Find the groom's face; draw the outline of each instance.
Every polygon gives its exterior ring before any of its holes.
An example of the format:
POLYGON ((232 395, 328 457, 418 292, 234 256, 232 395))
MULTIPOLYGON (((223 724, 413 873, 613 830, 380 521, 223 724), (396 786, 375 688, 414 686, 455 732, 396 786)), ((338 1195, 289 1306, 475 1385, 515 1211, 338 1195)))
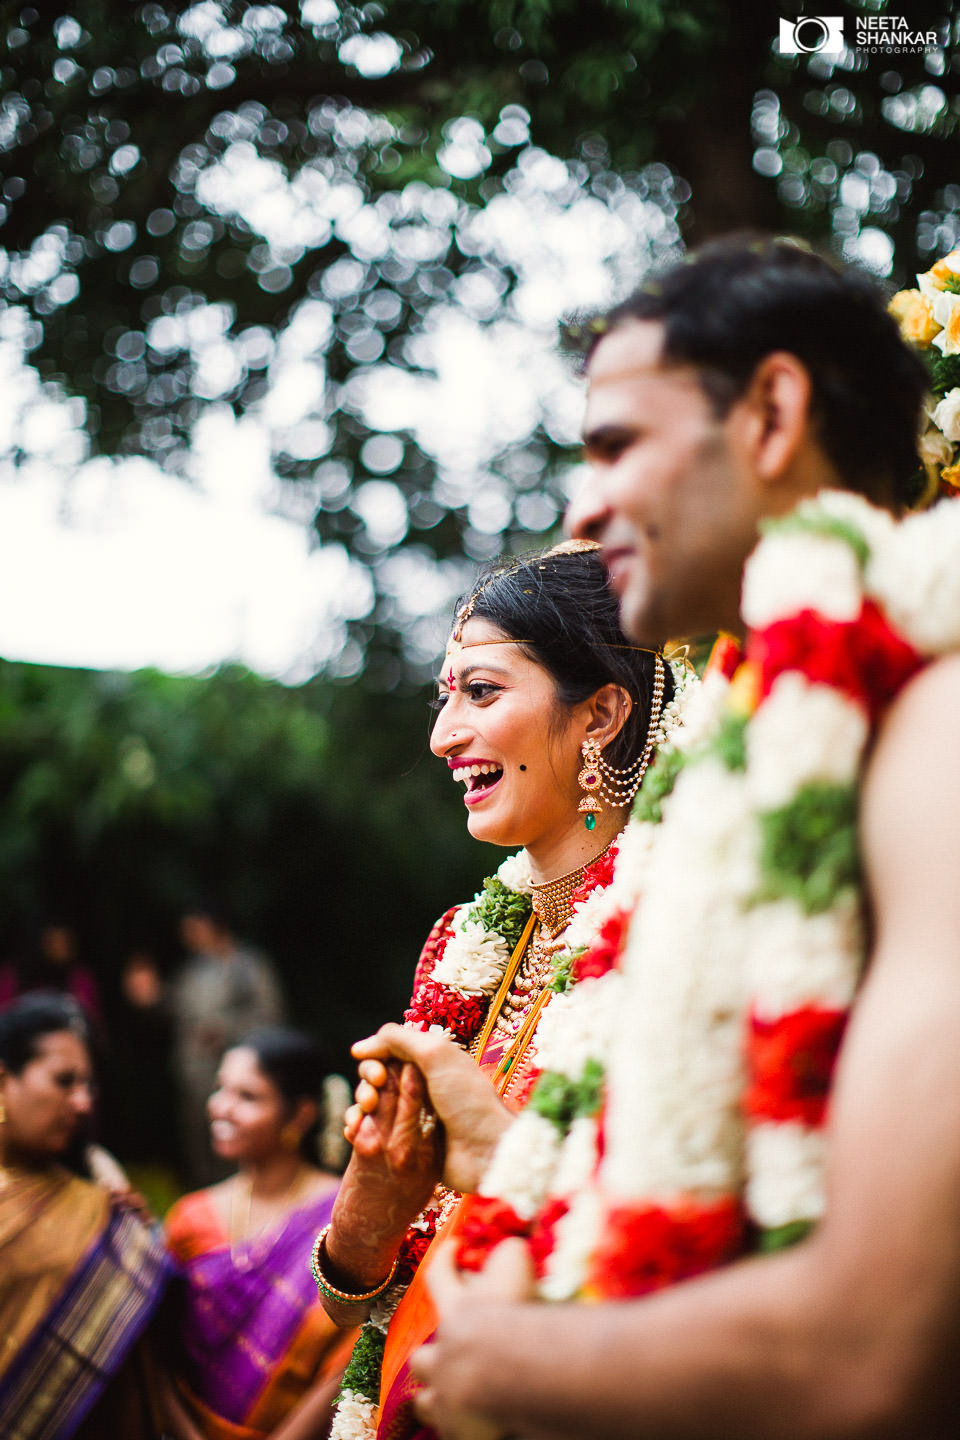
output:
POLYGON ((720 420, 691 365, 661 364, 662 326, 652 321, 627 321, 599 342, 589 363, 584 438, 590 473, 582 493, 573 501, 568 522, 573 534, 601 542, 612 585, 620 600, 622 627, 638 644, 657 645, 670 638, 736 628, 743 561, 756 540, 757 502, 738 440, 743 425, 738 403, 720 420))

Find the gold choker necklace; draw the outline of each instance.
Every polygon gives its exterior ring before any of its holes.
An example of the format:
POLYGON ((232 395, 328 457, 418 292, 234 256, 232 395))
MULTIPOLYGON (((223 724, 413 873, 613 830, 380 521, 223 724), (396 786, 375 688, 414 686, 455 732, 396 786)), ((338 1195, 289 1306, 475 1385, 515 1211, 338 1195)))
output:
POLYGON ((610 841, 603 850, 583 865, 570 872, 544 884, 531 884, 531 898, 532 906, 542 928, 553 939, 567 926, 572 914, 571 896, 583 880, 584 872, 587 867, 596 863, 606 854, 614 842, 610 841))

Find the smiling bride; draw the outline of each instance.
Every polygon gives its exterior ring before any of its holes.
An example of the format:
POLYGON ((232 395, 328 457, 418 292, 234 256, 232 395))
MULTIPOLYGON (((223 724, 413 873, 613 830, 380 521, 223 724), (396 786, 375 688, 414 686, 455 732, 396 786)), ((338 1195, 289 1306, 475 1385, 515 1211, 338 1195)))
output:
MULTIPOLYGON (((451 908, 434 926, 419 960, 405 1025, 447 1052, 446 1067, 460 1113, 474 1114, 473 1139, 485 1149, 526 1102, 538 1076, 538 1026, 556 992, 588 977, 599 947, 615 955, 624 916, 632 907, 631 879, 637 867, 616 862, 630 847, 629 813, 656 745, 676 727, 686 673, 625 640, 596 546, 569 541, 539 555, 493 566, 458 606, 440 675, 431 747, 463 790, 468 830, 476 839, 514 851, 471 903, 451 908)), ((411 1436, 419 1429, 409 1406, 415 1389, 406 1359, 434 1326, 420 1264, 439 1230, 455 1227, 460 1192, 472 1187, 476 1166, 448 1144, 416 1066, 371 1056, 370 1041, 356 1046, 361 1078, 346 1129, 355 1149, 331 1217, 314 1244, 313 1269, 321 1300, 330 1316, 344 1326, 366 1319, 345 1378, 331 1436, 411 1436)))

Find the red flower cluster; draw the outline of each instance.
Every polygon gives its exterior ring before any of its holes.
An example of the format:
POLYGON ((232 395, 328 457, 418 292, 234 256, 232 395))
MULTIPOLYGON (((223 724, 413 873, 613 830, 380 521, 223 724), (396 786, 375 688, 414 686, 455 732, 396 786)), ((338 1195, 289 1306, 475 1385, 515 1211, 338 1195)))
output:
POLYGON ((478 1271, 483 1268, 491 1252, 505 1239, 517 1236, 526 1237, 529 1231, 529 1224, 521 1219, 512 1206, 496 1197, 473 1195, 465 1201, 464 1216, 458 1237, 456 1258, 459 1269, 467 1271, 478 1271))
POLYGON ((596 888, 609 886, 613 878, 615 863, 620 848, 614 844, 608 851, 591 864, 585 867, 581 883, 571 892, 571 905, 575 906, 583 903, 596 888))
POLYGON ((744 1220, 738 1199, 733 1197, 700 1205, 690 1201, 671 1209, 649 1206, 639 1209, 627 1205, 615 1207, 608 1213, 600 1245, 594 1256, 587 1291, 598 1298, 622 1299, 643 1295, 713 1269, 737 1257, 744 1245, 744 1220))
POLYGON ((892 628, 873 600, 864 601, 859 617, 850 623, 829 620, 813 610, 804 610, 749 635, 748 656, 759 668, 761 698, 765 698, 778 676, 788 670, 798 670, 809 680, 837 688, 864 706, 873 722, 908 679, 924 664, 920 655, 892 628))
POLYGON ((556 1227, 569 1210, 569 1201, 562 1199, 552 1199, 547 1202, 537 1216, 530 1233, 529 1247, 538 1278, 542 1278, 545 1271, 547 1260, 555 1248, 556 1238, 556 1227))
POLYGON ((744 1103, 746 1111, 750 1116, 779 1122, 797 1121, 809 1126, 817 1126, 823 1123, 834 1068, 848 1018, 848 1012, 808 1006, 770 1021, 753 1016, 750 1023, 747 1053, 750 1080, 744 1103))
POLYGON ((397 1269, 394 1283, 409 1285, 414 1275, 436 1235, 438 1211, 426 1211, 423 1216, 423 1229, 419 1225, 408 1228, 398 1255, 397 1269))
POLYGON ((732 680, 743 658, 742 648, 739 641, 732 635, 722 631, 713 645, 707 664, 704 675, 718 673, 728 680, 732 680))
POLYGON ((410 1008, 403 1015, 404 1022, 425 1029, 433 1025, 445 1026, 461 1044, 470 1041, 478 1031, 489 1006, 488 996, 467 994, 427 978, 420 984, 410 1008))
POLYGON ((617 965, 623 947, 629 914, 622 910, 614 913, 604 924, 592 945, 573 962, 572 969, 577 982, 590 978, 601 978, 617 965))

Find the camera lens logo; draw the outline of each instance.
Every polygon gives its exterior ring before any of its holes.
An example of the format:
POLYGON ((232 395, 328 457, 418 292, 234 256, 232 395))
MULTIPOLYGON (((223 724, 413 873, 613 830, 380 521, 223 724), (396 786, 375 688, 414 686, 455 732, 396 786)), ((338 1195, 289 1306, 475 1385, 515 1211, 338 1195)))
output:
POLYGON ((801 16, 797 20, 780 19, 780 48, 781 55, 790 55, 841 52, 844 48, 843 17, 833 16, 801 16))

